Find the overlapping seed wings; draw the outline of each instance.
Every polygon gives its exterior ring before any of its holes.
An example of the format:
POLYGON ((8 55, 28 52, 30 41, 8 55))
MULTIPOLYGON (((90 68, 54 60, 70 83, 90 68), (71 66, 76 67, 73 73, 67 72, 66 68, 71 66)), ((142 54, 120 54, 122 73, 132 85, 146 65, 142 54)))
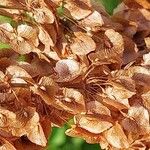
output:
POLYGON ((7 48, 0 49, 0 139, 2 144, 0 149, 15 149, 19 150, 26 149, 32 149, 39 150, 44 148, 47 144, 47 139, 52 127, 55 126, 60 127, 70 119, 74 117, 74 123, 71 128, 66 131, 66 135, 83 138, 90 143, 99 143, 103 149, 144 150, 150 148, 150 122, 149 120, 150 110, 150 30, 149 8, 150 3, 146 0, 143 1, 139 0, 124 0, 114 11, 113 16, 109 16, 102 5, 93 0, 78 0, 74 1, 70 0, 23 0, 19 1, 7 0, 2 0, 0 8, 0 15, 5 15, 11 19, 11 22, 0 23, 0 42, 8 44, 7 48), (62 9, 61 16, 57 11, 61 8, 62 9))

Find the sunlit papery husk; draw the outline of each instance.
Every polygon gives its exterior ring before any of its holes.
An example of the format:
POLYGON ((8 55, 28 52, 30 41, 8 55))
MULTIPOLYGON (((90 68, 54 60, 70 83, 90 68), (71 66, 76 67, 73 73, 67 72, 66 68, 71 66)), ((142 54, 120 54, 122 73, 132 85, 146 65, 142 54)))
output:
MULTIPOLYGON (((112 87, 110 86, 107 87, 105 91, 107 96, 110 98, 110 102, 111 100, 113 105, 113 101, 117 103, 118 103, 122 104, 128 108, 129 107, 129 103, 128 98, 132 97, 135 93, 136 92, 130 91, 120 84, 112 83, 112 87)), ((111 102, 110 103, 111 105, 111 102)))
POLYGON ((64 88, 63 91, 64 97, 64 101, 61 102, 63 103, 74 111, 74 113, 85 112, 85 107, 84 96, 78 91, 74 89, 70 88, 64 88))
POLYGON ((127 100, 123 102, 117 99, 118 100, 110 99, 110 98, 106 96, 102 96, 102 101, 106 106, 107 104, 107 107, 111 110, 117 110, 115 109, 119 110, 128 109, 129 105, 129 104, 128 100, 127 100))
POLYGON ((117 84, 114 83, 111 88, 109 85, 106 89, 106 95, 107 93, 109 97, 113 99, 114 96, 114 99, 121 99, 119 100, 127 99, 131 97, 136 93, 132 91, 130 91, 121 85, 117 84))
POLYGON ((81 128, 74 126, 72 126, 72 128, 67 130, 65 133, 69 136, 75 137, 79 137, 85 139, 83 140, 87 140, 85 141, 92 144, 95 143, 99 143, 101 139, 101 136, 98 134, 93 134, 81 128))
POLYGON ((57 88, 52 85, 48 85, 47 84, 47 88, 48 90, 48 86, 53 90, 53 92, 49 94, 50 93, 47 93, 51 91, 46 92, 46 89, 43 85, 43 87, 39 85, 34 84, 33 86, 30 86, 31 91, 35 94, 40 96, 41 98, 46 104, 54 107, 54 109, 62 110, 63 112, 63 106, 62 105, 58 105, 56 100, 55 99, 55 95, 52 94, 56 94, 57 88))
POLYGON ((56 102, 55 102, 58 107, 61 107, 59 109, 63 110, 64 108, 65 110, 65 111, 71 114, 76 114, 82 112, 83 109, 82 106, 81 106, 78 104, 74 102, 71 102, 73 103, 64 100, 60 100, 56 99, 56 102))
POLYGON ((139 66, 133 66, 135 67, 131 67, 126 70, 122 71, 120 70, 116 75, 132 78, 132 81, 136 83, 137 92, 138 91, 143 92, 148 90, 150 88, 149 86, 150 70, 148 68, 139 66), (139 87, 143 87, 142 89, 139 87))
POLYGON ((20 3, 18 1, 14 0, 0 0, 1 5, 6 6, 16 6, 17 5, 19 9, 19 5, 21 7, 20 3))
POLYGON ((142 95, 143 103, 145 107, 146 107, 149 112, 150 112, 150 91, 147 92, 143 94, 142 95))
POLYGON ((2 83, 3 79, 4 81, 5 75, 1 70, 0 73, 0 80, 2 83))
POLYGON ((68 9, 73 18, 77 20, 80 20, 88 16, 91 12, 90 8, 81 0, 77 1, 68 0, 66 1, 67 3, 63 6, 67 9, 68 9))
POLYGON ((81 25, 88 29, 89 27, 92 31, 96 31, 98 27, 101 27, 104 23, 102 16, 102 14, 98 13, 100 12, 94 11, 93 13, 84 19, 82 21, 81 19, 81 23, 80 21, 81 25))
POLYGON ((99 102, 97 101, 91 101, 89 102, 88 103, 87 101, 86 106, 88 110, 88 114, 98 114, 102 115, 111 116, 111 111, 105 106, 99 102))
MULTIPOLYGON (((54 46, 53 39, 52 39, 50 34, 48 34, 46 30, 42 27, 39 26, 39 33, 37 36, 36 30, 29 26, 25 25, 21 24, 23 25, 18 26, 17 30, 18 32, 18 34, 15 34, 13 30, 13 28, 9 28, 12 26, 5 24, 2 27, 1 25, 2 31, 3 31, 1 36, 6 36, 5 41, 3 38, 3 42, 6 43, 10 43, 11 48, 16 52, 20 54, 27 54, 31 52, 34 52, 42 56, 41 51, 38 49, 35 48, 39 45, 39 39, 45 46, 45 51, 48 52, 50 51, 50 46, 54 46), (30 37, 31 36, 33 37, 30 37)), ((55 37, 54 42, 56 39, 55 37)), ((53 32, 55 32, 54 30, 53 32)))
POLYGON ((51 1, 57 5, 61 5, 62 3, 62 1, 60 0, 53 0, 51 1))
POLYGON ((114 47, 118 48, 118 50, 121 50, 117 53, 119 54, 124 50, 123 46, 124 46, 123 38, 122 35, 117 32, 116 33, 113 29, 110 29, 106 30, 105 34, 109 39, 111 43, 112 43, 114 47))
POLYGON ((1 143, 0 150, 16 150, 16 149, 10 142, 5 139, 1 137, 0 139, 1 143))
POLYGON ((14 51, 20 54, 27 54, 33 51, 34 48, 26 41, 22 38, 20 37, 18 37, 18 40, 16 40, 12 41, 11 46, 14 51))
MULTIPOLYGON (((2 108, 1 108, 0 112, 3 117, 3 118, 7 118, 2 120, 5 121, 4 127, 3 125, 1 128, 1 129, 7 132, 11 132, 13 136, 15 136, 19 137, 25 135, 29 136, 29 139, 33 142, 39 145, 44 146, 46 145, 46 139, 43 133, 43 131, 41 127, 40 126, 40 130, 38 130, 39 124, 39 116, 37 112, 32 108, 28 108, 31 112, 29 113, 33 113, 30 119, 29 117, 28 120, 25 125, 23 122, 23 120, 18 120, 18 116, 13 112, 6 110, 2 108), (36 133, 36 135, 33 139, 32 135, 32 132, 34 132, 34 136, 36 133), (39 140, 36 140, 36 136, 37 138, 39 140), (35 131, 33 130, 34 128, 35 130, 35 131)), ((30 116, 32 114, 27 114, 30 112, 24 112, 24 114, 22 114, 22 117, 28 115, 30 116)))
POLYGON ((57 53, 56 51, 48 51, 50 52, 46 51, 44 53, 50 58, 54 60, 59 61, 60 59, 60 58, 57 53))
MULTIPOLYGON (((30 90, 35 94, 40 96, 45 103, 49 105, 55 105, 53 104, 54 100, 53 97, 51 97, 43 90, 38 86, 35 84, 34 86, 30 86, 30 90)), ((57 107, 56 106, 56 108, 57 108, 57 107)))
POLYGON ((148 1, 146 0, 140 1, 142 0, 125 0, 121 3, 120 3, 114 11, 114 13, 116 13, 120 11, 122 11, 128 9, 135 9, 140 8, 149 9, 150 5, 148 1))
POLYGON ((30 26, 22 24, 18 26, 17 29, 18 35, 25 38, 30 39, 33 35, 33 38, 35 33, 36 33, 34 29, 30 26))
POLYGON ((41 76, 40 77, 44 76, 48 76, 48 75, 53 73, 54 71, 52 67, 52 64, 48 64, 50 63, 44 61, 40 61, 40 60, 39 58, 35 58, 29 63, 25 62, 21 64, 19 64, 19 66, 28 72, 32 77, 33 78, 37 76, 41 76))
POLYGON ((142 74, 149 75, 150 74, 150 70, 148 68, 140 66, 134 66, 130 67, 127 69, 115 71, 112 72, 112 76, 119 77, 120 76, 124 76, 132 78, 134 75, 135 74, 142 74))
MULTIPOLYGON (((41 146, 45 147, 47 142, 47 141, 42 128, 40 124, 38 122, 38 114, 35 114, 29 121, 29 123, 28 121, 25 127, 24 127, 26 131, 26 134, 29 140, 34 143, 41 146)), ((17 131, 16 133, 18 134, 17 131)))
POLYGON ((144 9, 140 9, 139 11, 140 11, 147 21, 150 21, 150 12, 148 10, 144 9))
MULTIPOLYGON (((142 106, 134 106, 130 108, 129 107, 128 115, 129 119, 131 119, 130 123, 128 120, 125 120, 128 121, 128 127, 129 125, 128 130, 130 131, 130 125, 131 123, 131 128, 134 124, 134 127, 135 131, 137 127, 138 131, 138 134, 142 134, 142 135, 150 132, 149 121, 149 114, 147 109, 146 109, 142 106)), ((125 123, 127 122, 123 122, 125 123)))
POLYGON ((124 44, 125 48, 124 46, 123 59, 123 64, 127 64, 133 61, 139 56, 138 51, 137 45, 129 38, 128 37, 124 37, 124 44))
POLYGON ((10 6, 10 9, 5 8, 1 8, 2 15, 6 15, 5 14, 12 17, 12 15, 15 15, 19 18, 18 16, 21 14, 19 10, 18 9, 25 9, 22 7, 23 6, 19 4, 21 3, 17 3, 17 6, 19 7, 14 6, 16 5, 16 1, 15 0, 13 6, 10 6), (16 9, 11 9, 11 7, 15 7, 16 9))
POLYGON ((39 45, 39 42, 36 29, 33 28, 33 27, 26 25, 22 24, 17 27, 17 31, 18 35, 29 40, 31 40, 36 47, 39 45))
POLYGON ((58 87, 57 83, 55 83, 53 79, 50 77, 42 77, 39 82, 41 89, 43 89, 45 92, 46 90, 46 92, 50 98, 54 100, 54 98, 56 94, 56 92, 57 92, 59 87, 58 87))
POLYGON ((0 0, 1 5, 6 6, 11 6, 13 4, 11 0, 0 0))
POLYGON ((112 123, 109 122, 104 120, 101 120, 91 115, 91 116, 82 115, 78 115, 76 116, 75 117, 75 122, 77 126, 86 130, 89 132, 93 133, 94 134, 99 134, 105 131, 106 130, 108 130, 111 126, 112 128, 112 123))
POLYGON ((51 34, 47 34, 49 33, 41 26, 40 28, 39 26, 39 36, 38 34, 39 39, 45 46, 45 51, 49 52, 50 50, 50 46, 54 46, 54 44, 53 40, 50 35, 51 34))
POLYGON ((42 24, 46 23, 50 24, 54 23, 55 18, 53 12, 52 14, 51 10, 47 9, 49 8, 43 7, 41 8, 39 8, 35 9, 33 13, 34 13, 34 18, 36 21, 37 22, 42 24))
POLYGON ((56 63, 55 70, 57 72, 59 79, 58 78, 59 82, 67 81, 71 80, 80 75, 82 67, 81 67, 80 63, 73 59, 64 59, 60 60, 56 63))
POLYGON ((6 71, 7 74, 12 76, 11 79, 12 77, 11 82, 11 83, 15 83, 20 84, 18 83, 22 84, 26 84, 26 80, 25 82, 23 78, 29 79, 33 79, 32 78, 25 70, 18 66, 9 66, 7 69, 7 73, 6 71))
POLYGON ((136 84, 134 80, 128 77, 122 76, 121 76, 116 79, 114 85, 112 82, 112 85, 117 86, 119 87, 117 88, 121 87, 119 88, 123 87, 122 88, 124 87, 125 89, 130 91, 129 93, 131 94, 129 94, 130 96, 129 96, 130 98, 133 93, 134 94, 136 94, 136 84), (132 94, 130 93, 131 92, 132 92, 132 94))
MULTIPOLYGON (((26 41, 26 40, 14 33, 14 30, 10 24, 2 24, 4 25, 0 27, 2 31, 2 32, 5 37, 2 41, 2 42, 7 43, 9 43, 12 49, 16 52, 20 54, 27 54, 29 53, 34 49, 32 45, 28 44, 30 43, 26 41)), ((0 38, 2 36, 1 34, 0 38)))
MULTIPOLYGON (((80 2, 82 2, 88 6, 90 7, 91 5, 91 1, 89 0, 80 0, 80 2)), ((53 0, 51 1, 58 5, 61 5, 62 4, 62 0, 53 0)), ((69 3, 71 1, 69 0, 65 0, 66 3, 69 3)))
POLYGON ((0 38, 1 42, 8 43, 9 43, 9 39, 12 38, 14 38, 13 31, 13 27, 8 23, 4 23, 6 24, 1 24, 0 27, 0 38))
POLYGON ((13 32, 14 31, 12 26, 8 23, 2 23, 4 24, 0 24, 0 29, 3 31, 9 32, 13 32))
POLYGON ((150 37, 147 37, 143 40, 145 40, 146 46, 149 50, 150 48, 150 37))
POLYGON ((149 9, 150 7, 150 5, 148 0, 141 0, 143 1, 139 0, 133 0, 135 1, 129 0, 124 0, 124 3, 130 8, 137 8, 138 7, 139 8, 144 7, 142 8, 149 9))
MULTIPOLYGON (((137 32, 145 31, 149 32, 149 20, 147 19, 149 14, 149 11, 147 15, 147 11, 145 9, 143 12, 143 9, 128 9, 126 10, 121 11, 117 13, 113 16, 113 18, 114 20, 126 25, 126 24, 130 24, 132 21, 134 25, 135 23, 137 27, 137 32), (144 12, 144 16, 143 14, 144 12)), ((141 32, 141 37, 138 38, 142 38, 142 34, 141 32)))
POLYGON ((108 142, 109 143, 114 147, 119 149, 128 148, 129 148, 129 143, 125 134, 120 124, 116 123, 114 126, 107 131, 106 131, 104 135, 108 142))
POLYGON ((36 145, 40 145, 44 147, 46 146, 47 140, 45 136, 42 128, 40 124, 38 125, 34 128, 33 128, 31 132, 28 133, 30 134, 27 134, 28 139, 32 142, 38 144, 36 145))
MULTIPOLYGON (((146 89, 144 90, 148 89, 146 90, 150 89, 150 75, 142 74, 143 73, 138 73, 134 75, 133 78, 137 84, 137 85, 142 86, 145 88, 143 90, 146 89)), ((142 90, 140 91, 142 92, 142 90)))
POLYGON ((82 112, 83 114, 86 110, 85 109, 84 98, 82 94, 78 91, 74 89, 70 88, 64 88, 58 91, 62 94, 57 94, 55 99, 55 103, 66 111, 72 114, 77 114, 82 112))
POLYGON ((12 39, 10 45, 13 50, 18 53, 22 55, 28 54, 32 52, 37 54, 40 59, 44 59, 44 60, 48 61, 46 57, 46 56, 43 55, 40 49, 39 49, 34 46, 38 46, 38 43, 34 42, 36 41, 33 42, 29 40, 25 40, 27 39, 21 37, 17 35, 14 35, 13 40, 12 39))
POLYGON ((95 50, 96 49, 96 45, 93 39, 85 33, 80 32, 76 32, 74 33, 76 37, 75 39, 74 37, 74 40, 73 45, 72 43, 70 47, 73 53, 79 55, 86 55, 91 52, 95 50))
POLYGON ((92 61, 100 61, 104 60, 110 62, 108 61, 112 62, 110 61, 114 62, 112 61, 117 62, 115 61, 120 60, 121 55, 122 56, 124 49, 124 43, 122 35, 112 29, 109 29, 105 31, 105 34, 108 38, 112 45, 112 47, 110 48, 106 48, 104 47, 98 51, 94 53, 89 54, 89 59, 92 61))
POLYGON ((125 131, 132 132, 132 134, 138 134, 139 130, 139 126, 138 125, 134 120, 129 118, 124 118, 126 119, 122 120, 121 125, 125 131))
POLYGON ((134 142, 131 147, 133 147, 129 149, 133 150, 135 149, 140 150, 145 150, 146 148, 145 144, 144 143, 137 140, 137 141, 134 142))

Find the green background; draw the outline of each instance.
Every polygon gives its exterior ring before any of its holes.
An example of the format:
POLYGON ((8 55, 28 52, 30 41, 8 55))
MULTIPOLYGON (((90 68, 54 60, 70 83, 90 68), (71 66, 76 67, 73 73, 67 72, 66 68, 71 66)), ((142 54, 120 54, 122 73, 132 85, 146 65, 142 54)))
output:
POLYGON ((88 144, 83 140, 79 138, 75 138, 69 137, 64 134, 67 128, 66 124, 64 127, 60 128, 53 128, 52 134, 49 139, 49 145, 47 149, 48 150, 100 150, 99 144, 97 144, 91 145, 93 144, 88 144))

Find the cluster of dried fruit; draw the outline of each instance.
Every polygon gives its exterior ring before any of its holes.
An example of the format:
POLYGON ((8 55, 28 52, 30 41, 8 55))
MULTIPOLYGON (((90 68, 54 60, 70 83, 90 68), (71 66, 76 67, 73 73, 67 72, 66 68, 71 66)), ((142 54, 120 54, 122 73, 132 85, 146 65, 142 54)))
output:
POLYGON ((0 14, 11 18, 13 22, 7 23, 0 23, 0 41, 10 45, 9 49, 0 50, 0 136, 1 144, 0 149, 15 150, 33 149, 39 150, 46 146, 48 136, 52 126, 61 126, 74 116, 74 124, 72 128, 66 131, 67 136, 80 137, 91 143, 99 143, 103 149, 107 149, 114 150, 118 149, 137 150, 144 150, 150 147, 150 43, 150 3, 146 0, 124 0, 114 11, 113 16, 109 16, 101 5, 95 0, 0 0, 0 14), (26 61, 17 61, 20 55, 24 57, 26 61), (62 12, 58 15, 57 11, 61 6, 62 12))

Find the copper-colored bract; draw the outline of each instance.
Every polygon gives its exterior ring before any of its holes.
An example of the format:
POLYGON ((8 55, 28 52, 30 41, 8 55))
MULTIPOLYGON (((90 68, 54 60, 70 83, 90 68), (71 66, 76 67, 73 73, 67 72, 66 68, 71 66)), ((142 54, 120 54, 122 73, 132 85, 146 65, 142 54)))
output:
POLYGON ((112 16, 109 16, 101 4, 94 0, 9 0, 0 0, 0 15, 9 17, 11 21, 5 22, 0 22, 0 42, 9 44, 8 48, 0 49, 0 140, 1 142, 0 149, 15 150, 25 150, 23 149, 42 150, 47 146, 47 139, 53 126, 60 127, 74 117, 74 123, 65 133, 70 136, 83 138, 87 142, 92 144, 96 143, 100 144, 102 149, 114 150, 118 149, 127 150, 145 150, 150 149, 150 50, 150 4, 148 0, 123 0, 114 11, 112 16))

